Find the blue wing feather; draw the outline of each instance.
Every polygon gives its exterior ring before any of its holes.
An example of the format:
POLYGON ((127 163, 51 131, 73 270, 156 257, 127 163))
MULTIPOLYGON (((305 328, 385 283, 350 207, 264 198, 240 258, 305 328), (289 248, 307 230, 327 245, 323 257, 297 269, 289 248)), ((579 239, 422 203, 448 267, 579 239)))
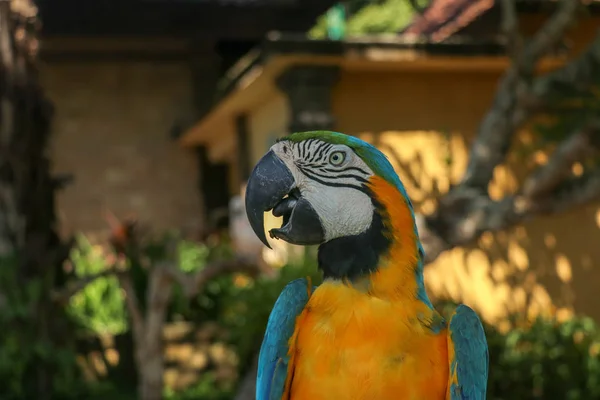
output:
POLYGON ((308 279, 302 278, 289 282, 279 296, 270 314, 259 355, 256 394, 256 400, 278 400, 282 398, 287 375, 289 358, 288 353, 288 343, 290 338, 294 333, 296 318, 301 313, 309 299, 308 288, 308 279))
POLYGON ((476 313, 466 305, 459 305, 449 323, 449 333, 454 349, 454 359, 450 361, 450 374, 451 378, 456 372, 456 380, 450 379, 451 384, 450 391, 450 400, 485 400, 487 388, 489 361, 488 347, 482 323, 476 313))

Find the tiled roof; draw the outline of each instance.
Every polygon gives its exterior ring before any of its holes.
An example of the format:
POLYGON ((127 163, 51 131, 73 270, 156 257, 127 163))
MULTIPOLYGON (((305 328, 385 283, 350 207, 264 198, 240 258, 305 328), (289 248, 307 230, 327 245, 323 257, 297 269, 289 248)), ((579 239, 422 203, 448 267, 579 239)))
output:
POLYGON ((403 33, 409 35, 413 35, 426 36, 430 40, 434 42, 441 42, 469 24, 494 6, 495 0, 433 0, 428 8, 424 11, 422 15, 417 16, 415 20, 403 33))
MULTIPOLYGON (((414 35, 423 36, 432 42, 439 42, 443 41, 472 23, 495 6, 499 6, 499 0, 432 0, 430 4, 422 14, 417 16, 413 22, 403 33, 407 35, 414 35)), ((538 11, 543 10, 547 6, 553 7, 557 5, 557 0, 516 0, 518 9, 523 11, 528 10, 538 11)), ((592 10, 596 12, 600 11, 600 0, 587 0, 583 2, 592 10)))

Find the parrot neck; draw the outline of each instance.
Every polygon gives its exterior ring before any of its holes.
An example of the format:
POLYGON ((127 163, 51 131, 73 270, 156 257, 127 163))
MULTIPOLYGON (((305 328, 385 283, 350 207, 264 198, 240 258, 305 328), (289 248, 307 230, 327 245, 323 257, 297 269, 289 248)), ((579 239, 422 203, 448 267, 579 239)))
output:
POLYGON ((413 212, 402 193, 395 187, 382 178, 376 176, 371 178, 369 185, 375 210, 370 228, 362 234, 335 239, 325 243, 319 247, 319 268, 324 272, 324 278, 348 281, 352 286, 373 296, 401 301, 419 300, 428 307, 433 308, 425 290, 423 276, 422 251, 416 231, 413 212))
POLYGON ((423 251, 418 236, 412 207, 400 190, 380 177, 372 180, 373 190, 375 197, 382 206, 380 210, 387 234, 390 238, 390 245, 388 251, 380 257, 376 270, 369 275, 370 285, 370 293, 375 296, 396 299, 406 302, 415 299, 428 307, 433 308, 425 289, 423 275, 423 251))

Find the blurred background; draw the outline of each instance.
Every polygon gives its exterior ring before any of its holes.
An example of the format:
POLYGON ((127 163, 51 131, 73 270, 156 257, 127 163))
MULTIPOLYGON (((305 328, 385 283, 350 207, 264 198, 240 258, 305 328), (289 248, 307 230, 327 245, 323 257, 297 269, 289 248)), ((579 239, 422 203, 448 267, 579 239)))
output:
POLYGON ((319 282, 314 250, 277 243, 267 252, 248 226, 243 202, 244 184, 253 166, 277 138, 298 130, 335 130, 363 138, 387 153, 415 204, 419 231, 427 256, 426 285, 439 310, 446 314, 458 301, 470 305, 482 316, 488 336, 491 366, 488 399, 600 399, 600 2, 593 0, 191 0, 0 0, 0 399, 253 400, 257 353, 271 307, 287 281, 306 275, 319 282))

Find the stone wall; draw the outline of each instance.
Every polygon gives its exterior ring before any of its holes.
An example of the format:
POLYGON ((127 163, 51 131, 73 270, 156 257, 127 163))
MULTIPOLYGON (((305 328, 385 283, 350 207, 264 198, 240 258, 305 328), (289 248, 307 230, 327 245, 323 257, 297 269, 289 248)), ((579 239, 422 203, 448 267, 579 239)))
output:
POLYGON ((197 164, 192 151, 183 149, 170 139, 169 134, 173 124, 190 112, 192 95, 189 68, 185 63, 127 62, 84 62, 62 61, 42 64, 41 81, 56 108, 53 142, 51 148, 55 172, 73 172, 76 181, 59 196, 58 207, 61 229, 65 234, 80 231, 93 236, 104 231, 106 227, 102 211, 107 208, 120 217, 131 215, 158 231, 174 228, 195 231, 202 225, 201 202, 197 187, 197 164))

